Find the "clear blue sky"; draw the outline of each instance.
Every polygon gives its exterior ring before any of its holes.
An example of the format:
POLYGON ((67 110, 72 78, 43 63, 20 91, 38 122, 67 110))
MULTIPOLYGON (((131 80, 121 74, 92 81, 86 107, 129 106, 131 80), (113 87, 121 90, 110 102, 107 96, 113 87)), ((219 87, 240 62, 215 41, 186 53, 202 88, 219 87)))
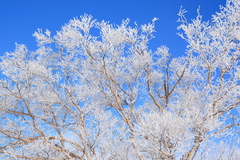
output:
POLYGON ((120 24, 123 19, 130 18, 132 23, 136 21, 139 24, 144 24, 150 22, 154 17, 158 17, 159 19, 156 23, 156 29, 155 38, 151 42, 150 48, 154 50, 157 47, 161 45, 165 45, 170 48, 170 52, 175 56, 183 55, 186 44, 180 37, 176 35, 178 23, 176 22, 178 18, 177 14, 181 6, 187 10, 188 10, 187 17, 189 19, 196 17, 196 10, 200 5, 204 20, 209 20, 214 13, 219 10, 219 5, 225 5, 226 0, 0 0, 0 55, 3 55, 7 51, 13 51, 15 47, 15 42, 22 44, 26 44, 30 51, 37 49, 35 39, 31 36, 38 28, 42 28, 43 30, 48 29, 54 33, 58 30, 73 17, 78 17, 85 13, 90 14, 99 21, 103 20, 118 24, 120 24))

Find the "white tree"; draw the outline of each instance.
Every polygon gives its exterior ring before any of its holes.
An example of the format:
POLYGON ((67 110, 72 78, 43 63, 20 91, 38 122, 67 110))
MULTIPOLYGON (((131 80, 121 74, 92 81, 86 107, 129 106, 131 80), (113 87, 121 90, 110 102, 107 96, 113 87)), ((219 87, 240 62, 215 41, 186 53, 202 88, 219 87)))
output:
POLYGON ((124 20, 121 25, 112 25, 106 21, 98 22, 88 15, 81 16, 72 20, 53 36, 49 30, 43 33, 41 29, 34 33, 39 47, 36 51, 30 53, 25 45, 16 44, 16 50, 1 57, 0 69, 4 77, 0 81, 0 157, 7 159, 76 159, 98 160, 113 159, 117 160, 136 159, 179 159, 183 160, 200 159, 223 159, 227 157, 236 160, 239 156, 239 111, 239 86, 240 70, 239 65, 240 51, 240 0, 227 0, 226 6, 213 16, 211 21, 203 22, 199 10, 196 18, 189 23, 184 16, 185 10, 181 9, 179 13, 179 20, 182 24, 178 27, 183 31, 179 35, 188 42, 186 54, 181 57, 172 58, 167 47, 162 46, 153 52, 148 48, 149 40, 153 38, 155 17, 150 24, 132 27, 128 25, 129 20, 124 20), (99 36, 93 36, 90 31, 91 27, 99 29, 99 36))

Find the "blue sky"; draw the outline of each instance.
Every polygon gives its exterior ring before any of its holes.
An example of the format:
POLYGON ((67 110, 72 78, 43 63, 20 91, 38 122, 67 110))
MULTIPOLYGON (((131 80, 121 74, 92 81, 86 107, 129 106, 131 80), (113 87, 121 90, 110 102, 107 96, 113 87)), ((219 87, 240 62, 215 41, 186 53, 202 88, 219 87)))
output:
POLYGON ((0 0, 0 56, 4 54, 7 51, 13 51, 15 47, 15 42, 22 44, 26 44, 29 50, 36 50, 36 42, 32 34, 39 28, 44 29, 42 30, 48 29, 54 33, 72 18, 77 17, 85 13, 90 14, 99 21, 105 20, 119 25, 123 19, 130 18, 132 24, 136 21, 139 25, 150 22, 154 17, 158 17, 159 19, 156 23, 156 28, 155 39, 151 40, 150 45, 150 49, 156 49, 158 46, 165 45, 170 48, 170 52, 175 56, 183 55, 185 50, 186 43, 178 36, 175 34, 179 31, 175 28, 180 24, 176 22, 178 18, 177 14, 181 6, 187 10, 188 10, 187 17, 189 20, 196 16, 196 10, 200 5, 204 20, 209 20, 214 13, 219 10, 219 5, 225 5, 226 1, 224 0, 0 0))

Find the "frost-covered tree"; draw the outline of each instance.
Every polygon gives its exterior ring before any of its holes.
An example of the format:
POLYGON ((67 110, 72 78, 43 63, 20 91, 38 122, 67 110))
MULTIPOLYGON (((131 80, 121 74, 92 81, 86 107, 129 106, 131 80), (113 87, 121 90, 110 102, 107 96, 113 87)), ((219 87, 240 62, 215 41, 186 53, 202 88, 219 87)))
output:
POLYGON ((0 65, 2 76, 0 84, 0 157, 4 159, 44 159, 61 160, 68 159, 77 160, 83 159, 90 160, 163 159, 170 160, 179 159, 183 160, 200 159, 226 159, 237 160, 240 156, 239 128, 240 122, 239 111, 240 94, 239 90, 240 74, 239 62, 240 54, 240 0, 227 0, 226 6, 221 8, 208 22, 203 22, 199 10, 197 17, 190 22, 184 17, 185 10, 181 9, 179 13, 180 31, 179 35, 188 42, 186 53, 181 57, 173 58, 169 53, 167 47, 161 46, 155 51, 151 51, 148 47, 148 43, 153 37, 155 17, 150 24, 131 27, 128 19, 123 21, 120 25, 113 25, 106 21, 98 22, 88 15, 73 19, 52 37, 50 30, 43 31, 39 30, 34 33, 39 48, 35 51, 30 52, 25 45, 16 44, 16 50, 1 57, 0 65), (91 34, 90 28, 99 29, 99 35, 91 34))

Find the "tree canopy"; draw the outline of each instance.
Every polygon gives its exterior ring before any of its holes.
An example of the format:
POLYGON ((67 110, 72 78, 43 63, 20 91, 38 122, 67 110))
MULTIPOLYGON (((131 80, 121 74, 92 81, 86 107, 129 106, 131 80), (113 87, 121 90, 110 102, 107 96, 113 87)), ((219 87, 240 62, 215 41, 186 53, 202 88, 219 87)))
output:
POLYGON ((29 51, 24 44, 16 44, 15 51, 7 53, 1 57, 0 68, 2 75, 0 83, 0 157, 7 159, 47 159, 51 160, 68 159, 76 160, 81 159, 91 160, 162 159, 170 160, 179 159, 183 160, 200 159, 221 159, 228 158, 237 160, 240 155, 239 140, 240 110, 239 106, 240 98, 239 86, 240 70, 239 66, 240 50, 240 0, 227 0, 226 6, 220 7, 220 11, 213 15, 210 21, 203 21, 199 9, 197 17, 189 22, 185 17, 186 10, 181 9, 179 13, 179 34, 188 44, 185 54, 180 57, 172 57, 166 46, 161 46, 154 51, 148 48, 149 41, 154 37, 156 17, 149 24, 130 26, 128 18, 119 25, 104 21, 98 22, 92 16, 87 14, 71 20, 54 35, 48 30, 44 32, 40 29, 32 35, 36 38, 38 47, 37 51, 29 51), (98 29, 98 35, 91 33, 93 28, 98 29))

